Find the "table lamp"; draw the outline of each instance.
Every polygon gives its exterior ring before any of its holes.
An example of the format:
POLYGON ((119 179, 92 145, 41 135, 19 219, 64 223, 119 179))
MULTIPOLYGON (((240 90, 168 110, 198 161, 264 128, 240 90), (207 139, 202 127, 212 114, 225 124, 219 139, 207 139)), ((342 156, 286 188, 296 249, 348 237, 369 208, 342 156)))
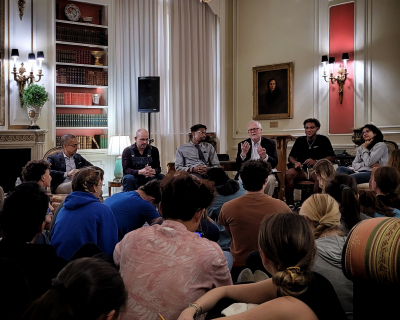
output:
POLYGON ((122 158, 121 157, 122 153, 125 148, 130 146, 131 144, 129 136, 123 136, 120 135, 116 136, 112 136, 109 143, 108 150, 108 155, 117 156, 115 162, 114 177, 115 175, 114 181, 116 181, 120 182, 123 176, 122 162, 122 158))

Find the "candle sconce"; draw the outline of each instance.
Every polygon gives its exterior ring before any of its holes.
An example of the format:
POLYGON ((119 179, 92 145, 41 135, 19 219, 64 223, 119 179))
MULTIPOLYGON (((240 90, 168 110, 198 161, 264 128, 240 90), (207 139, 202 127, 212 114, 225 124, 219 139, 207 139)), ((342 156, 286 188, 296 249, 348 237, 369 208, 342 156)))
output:
POLYGON ((21 99, 22 93, 26 85, 32 84, 34 82, 39 82, 43 76, 42 72, 42 68, 41 66, 44 59, 44 55, 43 51, 37 51, 37 59, 39 62, 38 78, 37 81, 33 73, 33 66, 35 61, 36 61, 34 53, 28 53, 28 61, 30 65, 30 71, 29 75, 25 75, 26 70, 23 63, 21 63, 21 69, 20 67, 17 74, 16 60, 19 56, 19 52, 18 49, 12 49, 11 56, 14 60, 13 72, 11 72, 14 76, 14 80, 16 81, 19 88, 19 94, 21 99))
POLYGON ((343 68, 341 63, 339 66, 338 73, 335 77, 333 74, 333 67, 335 63, 335 58, 333 57, 329 57, 329 61, 328 60, 328 56, 326 55, 322 56, 322 62, 324 71, 323 73, 323 77, 325 81, 329 83, 330 82, 333 84, 337 83, 338 84, 339 100, 340 104, 342 104, 343 96, 343 90, 344 84, 347 78, 348 73, 347 72, 347 62, 349 59, 349 54, 347 53, 342 53, 343 68), (330 70, 330 75, 327 81, 327 66, 328 62, 329 62, 330 70))

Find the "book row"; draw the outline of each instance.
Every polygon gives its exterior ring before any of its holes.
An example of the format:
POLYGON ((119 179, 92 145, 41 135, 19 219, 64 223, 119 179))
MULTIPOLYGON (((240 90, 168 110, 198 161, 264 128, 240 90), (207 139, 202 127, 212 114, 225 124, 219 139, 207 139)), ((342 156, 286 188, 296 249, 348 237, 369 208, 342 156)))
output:
POLYGON ((87 85, 104 86, 108 86, 108 73, 105 71, 93 71, 80 68, 60 68, 56 70, 56 82, 59 84, 68 84, 87 85))
POLYGON ((62 93, 56 93, 56 104, 59 105, 73 105, 88 106, 92 106, 93 97, 93 93, 80 93, 68 92, 64 92, 62 93))
MULTIPOLYGON (((108 139, 107 134, 103 134, 101 135, 94 135, 94 137, 90 136, 76 136, 77 139, 79 144, 78 148, 81 149, 103 149, 108 148, 108 139)), ((61 147, 62 147, 61 142, 61 136, 57 136, 56 139, 56 146, 61 147)))
POLYGON ((94 58, 92 63, 92 55, 91 51, 79 50, 56 50, 56 62, 67 63, 84 64, 94 64, 94 58))
POLYGON ((107 114, 56 114, 56 127, 107 127, 108 125, 107 114))
POLYGON ((107 33, 103 30, 93 30, 78 28, 74 28, 63 26, 56 26, 56 41, 60 41, 80 43, 87 44, 102 45, 107 46, 108 44, 107 33))

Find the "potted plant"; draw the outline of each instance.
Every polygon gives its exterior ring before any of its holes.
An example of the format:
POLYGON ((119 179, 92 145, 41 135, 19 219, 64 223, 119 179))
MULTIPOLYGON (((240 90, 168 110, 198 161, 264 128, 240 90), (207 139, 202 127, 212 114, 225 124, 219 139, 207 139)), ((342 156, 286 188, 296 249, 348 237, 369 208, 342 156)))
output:
POLYGON ((22 101, 23 105, 27 108, 28 113, 28 117, 31 121, 31 126, 30 124, 29 129, 40 129, 36 122, 40 117, 42 108, 46 101, 48 101, 48 93, 43 86, 35 84, 30 84, 23 90, 22 97, 22 101))

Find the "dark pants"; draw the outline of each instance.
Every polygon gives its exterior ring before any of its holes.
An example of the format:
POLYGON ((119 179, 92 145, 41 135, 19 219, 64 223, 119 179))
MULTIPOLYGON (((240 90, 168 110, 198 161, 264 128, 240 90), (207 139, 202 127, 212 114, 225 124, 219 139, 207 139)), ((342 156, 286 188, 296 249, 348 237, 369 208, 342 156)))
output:
POLYGON ((161 180, 165 177, 164 176, 163 174, 157 174, 153 177, 146 177, 142 175, 140 175, 134 176, 130 174, 127 174, 123 176, 122 181, 123 190, 124 192, 137 190, 141 186, 152 180, 156 179, 157 180, 161 180))
POLYGON ((339 166, 336 171, 338 173, 343 174, 347 174, 355 178, 357 184, 368 183, 370 179, 371 173, 371 171, 367 171, 355 172, 351 169, 347 167, 341 166, 339 166))

